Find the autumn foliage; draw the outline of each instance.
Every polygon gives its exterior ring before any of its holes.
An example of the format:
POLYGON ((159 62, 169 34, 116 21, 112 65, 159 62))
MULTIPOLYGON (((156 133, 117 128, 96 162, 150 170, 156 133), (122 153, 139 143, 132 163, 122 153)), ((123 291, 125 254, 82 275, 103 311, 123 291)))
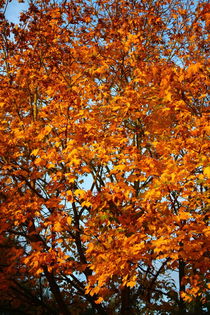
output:
POLYGON ((26 10, 20 14, 20 24, 9 22, 5 16, 10 1, 1 1, 0 102, 0 266, 0 305, 2 309, 17 310, 22 314, 184 314, 200 314, 207 312, 208 304, 209 233, 208 222, 210 170, 209 148, 208 55, 209 6, 206 1, 168 0, 82 0, 68 1, 31 0, 26 10))

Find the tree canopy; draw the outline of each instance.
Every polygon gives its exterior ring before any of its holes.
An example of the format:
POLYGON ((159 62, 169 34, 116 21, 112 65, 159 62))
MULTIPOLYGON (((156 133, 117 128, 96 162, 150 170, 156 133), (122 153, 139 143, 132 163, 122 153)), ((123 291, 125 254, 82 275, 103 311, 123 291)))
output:
POLYGON ((205 1, 171 0, 37 0, 29 1, 27 9, 20 14, 20 24, 9 22, 5 16, 10 1, 1 0, 0 27, 0 191, 0 308, 25 314, 123 314, 200 314, 208 312, 209 242, 208 214, 209 204, 210 164, 209 153, 208 52, 209 4, 205 1))

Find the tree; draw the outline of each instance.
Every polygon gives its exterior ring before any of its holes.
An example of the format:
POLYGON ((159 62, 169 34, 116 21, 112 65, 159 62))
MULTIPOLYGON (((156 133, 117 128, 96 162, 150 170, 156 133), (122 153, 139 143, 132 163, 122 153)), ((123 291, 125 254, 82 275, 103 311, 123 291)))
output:
POLYGON ((5 249, 6 262, 1 263, 2 291, 10 308, 14 308, 18 299, 22 313, 54 314, 166 314, 185 313, 191 310, 205 312, 208 294, 209 240, 208 218, 210 170, 209 158, 208 89, 208 65, 207 50, 209 5, 205 1, 143 0, 57 1, 29 1, 28 10, 20 14, 20 25, 6 21, 5 13, 9 1, 1 1, 1 25, 0 156, 0 182, 1 186, 0 205, 1 231, 0 246, 5 249), (179 276, 179 293, 172 276, 175 271, 179 276))

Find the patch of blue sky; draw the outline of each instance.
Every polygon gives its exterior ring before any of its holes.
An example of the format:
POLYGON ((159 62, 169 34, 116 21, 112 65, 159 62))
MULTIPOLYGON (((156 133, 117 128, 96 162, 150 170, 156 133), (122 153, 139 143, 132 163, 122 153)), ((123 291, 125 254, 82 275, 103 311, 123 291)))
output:
POLYGON ((12 1, 7 3, 6 7, 5 8, 5 15, 8 21, 11 22, 15 24, 19 24, 20 20, 20 13, 27 10, 28 6, 28 2, 27 1, 21 2, 16 1, 18 0, 14 0, 12 1))

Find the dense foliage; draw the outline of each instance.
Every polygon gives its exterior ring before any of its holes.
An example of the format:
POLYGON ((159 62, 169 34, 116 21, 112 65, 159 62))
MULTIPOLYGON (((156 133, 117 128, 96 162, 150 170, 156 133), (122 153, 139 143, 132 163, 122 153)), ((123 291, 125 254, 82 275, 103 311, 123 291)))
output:
POLYGON ((5 310, 15 310, 22 314, 186 314, 201 314, 207 312, 208 306, 209 231, 208 220, 210 170, 209 153, 208 60, 208 36, 209 6, 206 1, 168 0, 98 0, 53 1, 49 0, 29 1, 27 10, 21 13, 19 25, 6 20, 5 15, 10 2, 1 0, 0 117, 0 250, 0 306, 5 310))

